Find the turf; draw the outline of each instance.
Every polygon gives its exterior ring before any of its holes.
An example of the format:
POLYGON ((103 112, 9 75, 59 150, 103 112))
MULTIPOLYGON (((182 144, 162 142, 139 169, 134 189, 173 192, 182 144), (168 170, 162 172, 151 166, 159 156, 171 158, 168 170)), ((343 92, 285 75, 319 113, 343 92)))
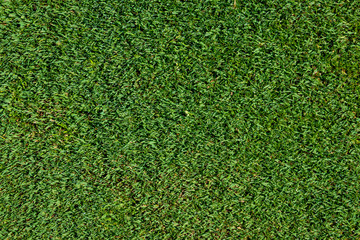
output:
POLYGON ((0 0, 0 239, 356 239, 360 239, 360 119, 360 70, 360 2, 340 0, 261 0, 238 0, 235 9, 233 0, 203 0, 191 1, 149 0, 145 1, 105 0, 30 1, 0 0))

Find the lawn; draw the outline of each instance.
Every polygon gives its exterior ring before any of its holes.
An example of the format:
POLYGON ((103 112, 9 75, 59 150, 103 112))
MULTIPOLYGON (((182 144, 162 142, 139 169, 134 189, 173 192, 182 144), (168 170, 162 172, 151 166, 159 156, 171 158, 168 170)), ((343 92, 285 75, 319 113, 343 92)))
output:
POLYGON ((111 0, 41 0, 37 1, 0 0, 0 239, 360 239, 360 0, 237 0, 235 8, 233 0, 111 0))

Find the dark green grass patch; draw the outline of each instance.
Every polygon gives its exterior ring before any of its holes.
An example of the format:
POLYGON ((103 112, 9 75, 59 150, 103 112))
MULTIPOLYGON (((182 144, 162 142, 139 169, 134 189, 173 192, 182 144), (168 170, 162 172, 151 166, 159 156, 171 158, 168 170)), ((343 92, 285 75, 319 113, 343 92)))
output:
POLYGON ((358 239, 360 235, 360 119, 360 64, 360 1, 331 0, 301 1, 237 1, 237 7, 233 8, 233 1, 94 1, 28 1, 0 0, 0 239, 283 239, 358 239))

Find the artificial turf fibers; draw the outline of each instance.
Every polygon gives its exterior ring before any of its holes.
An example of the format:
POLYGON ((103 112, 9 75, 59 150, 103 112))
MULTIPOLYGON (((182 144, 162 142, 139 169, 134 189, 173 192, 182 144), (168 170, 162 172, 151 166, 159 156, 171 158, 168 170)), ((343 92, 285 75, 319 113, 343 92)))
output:
POLYGON ((221 0, 138 0, 64 0, 30 1, 0 0, 0 239, 360 239, 360 85, 360 2, 356 0, 221 0))

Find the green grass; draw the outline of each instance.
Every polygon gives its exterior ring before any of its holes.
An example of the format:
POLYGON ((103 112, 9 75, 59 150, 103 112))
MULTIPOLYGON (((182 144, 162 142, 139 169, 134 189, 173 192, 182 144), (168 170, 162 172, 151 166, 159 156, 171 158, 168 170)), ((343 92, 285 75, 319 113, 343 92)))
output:
POLYGON ((105 0, 28 1, 0 0, 0 239, 356 239, 360 239, 360 98, 360 1, 320 0, 309 1, 251 0, 237 1, 235 9, 233 0, 204 0, 200 1, 150 0, 145 1, 105 0))

